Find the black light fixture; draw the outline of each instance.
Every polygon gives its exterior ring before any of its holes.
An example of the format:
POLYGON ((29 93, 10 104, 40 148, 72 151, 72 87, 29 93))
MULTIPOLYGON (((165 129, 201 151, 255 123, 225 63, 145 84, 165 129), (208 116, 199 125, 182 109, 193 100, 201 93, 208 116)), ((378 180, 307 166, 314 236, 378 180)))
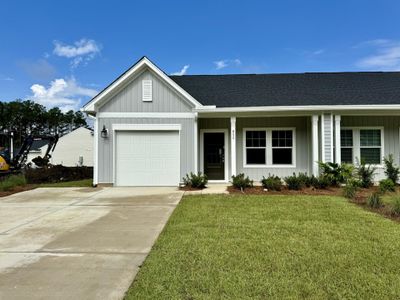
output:
POLYGON ((101 137, 103 138, 107 138, 108 136, 108 130, 105 126, 104 124, 103 127, 103 128, 101 132, 101 137))

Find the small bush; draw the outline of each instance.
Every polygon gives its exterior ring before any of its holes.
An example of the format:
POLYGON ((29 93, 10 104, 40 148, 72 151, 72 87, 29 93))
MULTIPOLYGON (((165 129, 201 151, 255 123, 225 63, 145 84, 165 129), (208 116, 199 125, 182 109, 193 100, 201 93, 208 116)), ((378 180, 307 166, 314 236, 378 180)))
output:
POLYGON ((379 192, 375 192, 368 196, 367 203, 371 208, 380 208, 382 205, 381 194, 379 192))
POLYGON ((186 177, 183 178, 183 184, 184 182, 185 186, 189 186, 193 188, 198 188, 200 189, 205 188, 208 182, 208 179, 206 175, 200 172, 197 174, 196 174, 192 172, 190 174, 186 174, 186 177))
POLYGON ((235 176, 235 175, 231 177, 232 179, 232 184, 234 187, 243 191, 246 187, 247 188, 253 187, 253 181, 249 179, 249 177, 244 175, 244 173, 242 173, 235 176))
POLYGON ((0 191, 8 191, 17 186, 22 186, 26 185, 26 181, 25 176, 21 175, 12 175, 1 179, 0 184, 0 191))
POLYGON ((392 214, 396 215, 400 215, 400 197, 396 197, 393 201, 391 210, 392 212, 392 214))
POLYGON ((325 179, 330 181, 329 185, 336 186, 337 186, 342 183, 345 183, 352 176, 354 167, 352 165, 346 164, 339 165, 339 164, 331 162, 323 163, 325 162, 318 162, 319 166, 321 170, 321 175, 327 178, 325 179))
POLYGON ((398 182, 400 169, 394 165, 394 161, 393 156, 392 154, 389 154, 388 157, 384 157, 385 170, 385 174, 389 180, 390 179, 395 184, 398 182))
POLYGON ((395 186, 394 182, 391 179, 387 178, 389 179, 384 179, 379 182, 379 188, 382 193, 388 192, 394 192, 395 190, 395 186))
POLYGON ((281 191, 282 187, 282 182, 280 177, 272 175, 273 176, 269 175, 267 178, 263 177, 261 181, 263 187, 266 189, 274 191, 281 191))
POLYGON ((314 175, 314 179, 312 181, 312 186, 317 189, 325 189, 332 185, 332 182, 330 176, 322 175, 318 176, 320 177, 315 177, 314 175))
POLYGON ((343 191, 343 196, 346 198, 350 199, 354 199, 358 190, 358 185, 354 184, 353 184, 350 182, 344 186, 343 191))
POLYGON ((373 179, 375 172, 376 168, 370 165, 366 166, 365 162, 361 161, 362 162, 359 162, 356 168, 356 172, 360 181, 361 185, 361 187, 366 188, 368 188, 372 186, 373 184, 373 179))
POLYGON ((299 181, 300 181, 302 186, 308 187, 312 186, 312 175, 311 177, 306 174, 308 173, 299 173, 297 176, 299 181))
POLYGON ((292 176, 285 177, 284 180, 286 183, 289 190, 300 190, 304 187, 304 183, 303 183, 302 179, 297 176, 296 175, 294 172, 292 176))

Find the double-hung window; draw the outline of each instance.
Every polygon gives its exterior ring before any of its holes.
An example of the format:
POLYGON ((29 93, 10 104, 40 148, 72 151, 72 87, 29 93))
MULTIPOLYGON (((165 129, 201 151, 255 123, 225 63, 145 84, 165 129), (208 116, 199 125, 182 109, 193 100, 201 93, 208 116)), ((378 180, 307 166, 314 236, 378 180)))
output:
POLYGON ((244 160, 245 166, 251 167, 252 166, 271 166, 275 165, 290 166, 294 166, 294 129, 244 129, 244 160))
POLYGON ((342 163, 356 163, 356 159, 360 160, 367 164, 381 164, 382 160, 383 152, 382 137, 383 133, 382 129, 372 128, 353 128, 349 129, 341 129, 341 159, 342 163))

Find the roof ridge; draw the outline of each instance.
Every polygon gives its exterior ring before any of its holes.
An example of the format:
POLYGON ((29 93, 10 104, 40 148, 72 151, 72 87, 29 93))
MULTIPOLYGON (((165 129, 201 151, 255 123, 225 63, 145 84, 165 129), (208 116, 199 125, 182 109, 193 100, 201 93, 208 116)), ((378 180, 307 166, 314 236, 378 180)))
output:
POLYGON ((321 74, 325 75, 334 74, 400 74, 400 71, 333 71, 329 72, 306 72, 278 73, 245 73, 223 74, 200 74, 178 75, 167 75, 170 77, 175 77, 173 78, 180 77, 203 77, 210 76, 208 77, 216 76, 214 77, 221 76, 257 76, 280 75, 306 75, 321 74))

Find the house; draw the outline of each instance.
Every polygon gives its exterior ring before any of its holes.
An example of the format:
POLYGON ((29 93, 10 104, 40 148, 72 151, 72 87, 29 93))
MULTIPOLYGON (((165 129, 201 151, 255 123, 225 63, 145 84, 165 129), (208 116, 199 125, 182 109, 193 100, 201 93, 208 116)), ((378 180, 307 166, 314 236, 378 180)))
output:
MULTIPOLYGON (((50 163, 54 165, 61 165, 70 167, 81 166, 86 166, 93 167, 93 146, 94 144, 93 131, 84 127, 80 127, 60 137, 53 153, 51 154, 50 163)), ((27 162, 31 162, 34 157, 42 156, 46 153, 48 142, 47 140, 34 141, 34 142, 27 158, 27 162)))
POLYGON ((206 174, 211 182, 227 182, 233 174, 244 173, 256 181, 269 174, 284 176, 299 172, 318 175, 318 161, 345 163, 355 163, 358 158, 379 168, 377 178, 383 176, 382 159, 389 154, 393 154, 398 164, 400 153, 400 72, 367 72, 276 74, 206 75, 169 76, 147 58, 143 57, 83 107, 83 111, 95 118, 94 133, 94 184, 105 183, 120 186, 152 186, 177 185, 187 173, 200 171, 206 174))

